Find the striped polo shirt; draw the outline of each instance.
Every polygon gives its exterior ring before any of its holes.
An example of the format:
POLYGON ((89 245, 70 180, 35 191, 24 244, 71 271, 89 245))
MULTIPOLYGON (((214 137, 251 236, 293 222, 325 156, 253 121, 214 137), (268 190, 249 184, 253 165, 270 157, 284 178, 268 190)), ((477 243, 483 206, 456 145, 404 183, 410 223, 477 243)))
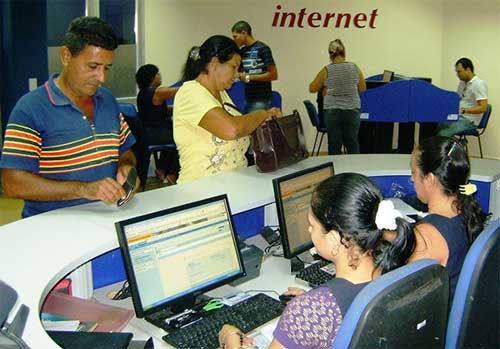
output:
MULTIPOLYGON (((89 182, 109 177, 116 178, 117 167, 119 156, 128 150, 135 142, 126 122, 121 118, 117 102, 108 89, 100 87, 93 96, 94 110, 94 123, 93 128, 83 113, 61 91, 56 85, 54 79, 58 76, 54 75, 44 85, 25 95, 18 101, 11 114, 6 130, 0 163, 0 167, 27 171, 49 179, 67 181, 78 181, 89 182)), ((49 202, 24 201, 23 218, 55 209, 90 202, 85 199, 49 202)))

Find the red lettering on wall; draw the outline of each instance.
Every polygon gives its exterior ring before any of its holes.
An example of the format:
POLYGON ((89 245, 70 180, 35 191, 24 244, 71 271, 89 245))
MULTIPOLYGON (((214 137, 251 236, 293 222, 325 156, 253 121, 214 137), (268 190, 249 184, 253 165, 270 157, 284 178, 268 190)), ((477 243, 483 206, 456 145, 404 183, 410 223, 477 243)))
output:
POLYGON ((282 11, 282 5, 277 5, 273 16, 272 25, 274 27, 302 28, 307 27, 316 28, 321 27, 326 28, 333 27, 335 28, 372 29, 376 28, 376 22, 378 15, 378 9, 374 9, 369 12, 361 12, 357 13, 341 12, 343 13, 329 12, 321 13, 316 11, 308 13, 306 8, 302 8, 297 11, 282 11))

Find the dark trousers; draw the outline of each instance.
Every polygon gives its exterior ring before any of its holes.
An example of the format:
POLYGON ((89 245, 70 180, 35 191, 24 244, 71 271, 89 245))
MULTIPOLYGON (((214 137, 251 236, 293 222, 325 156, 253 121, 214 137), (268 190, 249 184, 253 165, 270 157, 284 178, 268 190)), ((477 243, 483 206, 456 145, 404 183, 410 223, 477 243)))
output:
POLYGON ((336 109, 325 109, 323 113, 325 125, 327 129, 328 139, 328 151, 329 155, 336 155, 341 154, 342 144, 346 147, 348 154, 359 154, 360 150, 358 138, 358 134, 360 125, 360 111, 357 109, 350 110, 336 109))

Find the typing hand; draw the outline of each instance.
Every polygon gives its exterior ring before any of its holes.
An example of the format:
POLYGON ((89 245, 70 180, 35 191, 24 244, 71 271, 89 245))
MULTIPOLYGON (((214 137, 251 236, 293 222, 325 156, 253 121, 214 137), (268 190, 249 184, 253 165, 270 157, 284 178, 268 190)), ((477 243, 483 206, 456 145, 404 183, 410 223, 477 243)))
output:
POLYGON ((306 291, 304 289, 295 287, 288 287, 288 290, 284 292, 285 295, 289 295, 298 296, 304 294, 306 291))

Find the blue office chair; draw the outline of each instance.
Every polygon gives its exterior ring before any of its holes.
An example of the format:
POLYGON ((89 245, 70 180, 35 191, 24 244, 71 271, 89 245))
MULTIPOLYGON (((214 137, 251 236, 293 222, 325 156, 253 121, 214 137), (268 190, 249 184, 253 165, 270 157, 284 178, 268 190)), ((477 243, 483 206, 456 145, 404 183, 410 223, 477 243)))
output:
POLYGON ((323 138, 327 131, 326 127, 322 127, 318 112, 317 112, 316 108, 313 103, 309 100, 304 100, 303 102, 305 106, 310 120, 312 125, 316 130, 316 134, 314 143, 313 148, 311 153, 314 157, 314 150, 315 150, 319 134, 321 133, 321 136, 317 151, 316 156, 318 156, 320 151, 323 138))
POLYGON ((128 103, 119 103, 120 110, 124 116, 137 142, 137 147, 135 148, 135 152, 138 164, 137 169, 138 175, 141 182, 142 189, 145 188, 151 155, 152 153, 156 164, 158 164, 159 160, 160 152, 166 150, 174 150, 178 147, 173 143, 159 144, 146 144, 144 135, 144 131, 142 123, 138 116, 138 112, 134 104, 128 103))
POLYGON ((429 259, 422 259, 404 266, 383 275, 379 277, 365 287, 356 297, 346 313, 338 334, 333 344, 333 349, 362 348, 403 348, 407 349, 416 348, 440 348, 444 347, 447 314, 448 310, 449 278, 446 269, 437 262, 429 259))
POLYGON ((465 348, 498 348, 500 341, 500 331, 499 327, 500 317, 500 218, 489 224, 474 242, 466 256, 458 281, 450 313, 446 339, 446 349, 465 348))
POLYGON ((29 346, 21 339, 29 312, 29 309, 26 305, 22 304, 10 324, 7 320, 18 298, 17 292, 11 287, 2 281, 0 279, 0 348, 10 349, 19 348, 29 349, 29 346))
MULTIPOLYGON (((480 155, 482 159, 483 157, 482 145, 481 142, 480 137, 485 131, 491 114, 492 108, 490 104, 488 104, 486 112, 483 115, 479 124, 476 129, 467 130, 459 133, 457 135, 461 140, 465 140, 467 135, 468 136, 474 136, 478 138, 478 140, 480 151, 480 155)), ((467 146, 467 142, 463 142, 466 144, 467 146)))
POLYGON ((275 107, 277 108, 282 109, 282 98, 281 94, 277 91, 272 91, 271 102, 271 107, 275 107))

